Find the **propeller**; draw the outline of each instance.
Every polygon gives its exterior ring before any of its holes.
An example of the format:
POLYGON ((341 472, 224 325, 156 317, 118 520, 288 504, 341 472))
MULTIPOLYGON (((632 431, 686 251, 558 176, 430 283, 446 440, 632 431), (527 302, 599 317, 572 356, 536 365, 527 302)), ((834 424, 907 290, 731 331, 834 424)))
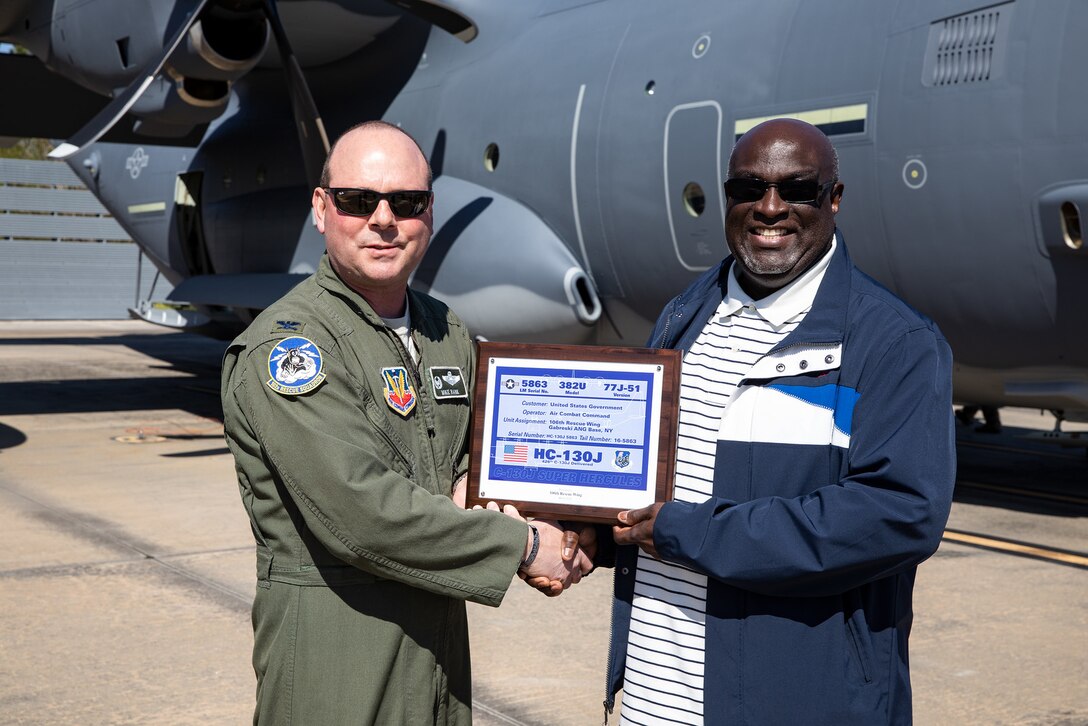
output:
POLYGON ((318 186, 321 171, 330 148, 325 129, 297 59, 292 50, 278 13, 275 0, 263 0, 264 9, 274 35, 282 60, 295 123, 299 138, 307 180, 311 188, 318 186))
MULTIPOLYGON (((276 0, 261 0, 261 6, 274 34, 282 61, 296 127, 298 132, 307 180, 311 187, 318 185, 321 170, 329 149, 329 142, 321 119, 297 59, 292 50, 276 8, 276 0)), ((187 0, 184 20, 163 47, 161 54, 146 66, 132 83, 119 94, 67 141, 57 146, 48 156, 63 160, 82 150, 102 137, 126 114, 159 74, 166 63, 212 0, 187 0)))
MULTIPOLYGON (((311 187, 318 186, 321 170, 330 148, 327 134, 306 80, 288 39, 277 9, 277 0, 258 0, 273 33, 282 61, 307 180, 311 187)), ((184 12, 184 20, 163 47, 161 54, 146 66, 131 84, 115 97, 97 114, 69 139, 50 152, 49 156, 58 159, 68 158, 98 140, 120 121, 161 72, 166 63, 212 0, 179 0, 176 9, 184 12)), ((392 4, 445 30, 466 43, 474 39, 478 33, 476 25, 471 19, 435 0, 386 0, 392 4)))
POLYGON ((118 122, 151 84, 159 73, 168 58, 176 49, 199 17, 201 13, 210 0, 191 0, 186 4, 191 7, 185 19, 164 47, 161 55, 146 66, 133 82, 123 92, 119 94, 67 141, 59 145, 48 154, 50 158, 65 159, 98 140, 118 122))

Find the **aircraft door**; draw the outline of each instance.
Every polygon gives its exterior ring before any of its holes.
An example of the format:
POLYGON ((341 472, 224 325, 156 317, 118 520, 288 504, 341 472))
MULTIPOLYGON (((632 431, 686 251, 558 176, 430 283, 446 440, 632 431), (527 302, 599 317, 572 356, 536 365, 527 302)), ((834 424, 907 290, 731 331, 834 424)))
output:
POLYGON ((189 276, 212 274, 214 270, 208 251, 204 233, 201 200, 201 193, 203 177, 203 171, 192 171, 177 174, 174 215, 177 227, 176 231, 182 254, 189 276))
POLYGON ((720 261, 725 256, 723 179, 721 140, 722 110, 717 102, 710 100, 675 106, 666 117, 664 138, 664 187, 667 214, 674 251, 681 265, 688 270, 697 271, 705 270, 720 261))

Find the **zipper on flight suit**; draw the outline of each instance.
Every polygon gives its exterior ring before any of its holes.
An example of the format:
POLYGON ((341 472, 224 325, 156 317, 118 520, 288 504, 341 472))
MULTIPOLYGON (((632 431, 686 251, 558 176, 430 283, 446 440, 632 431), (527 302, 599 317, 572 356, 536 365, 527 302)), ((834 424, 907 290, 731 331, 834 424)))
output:
MULTIPOLYGON (((389 448, 405 466, 408 472, 408 478, 413 479, 415 474, 412 464, 387 432, 380 426, 375 426, 374 429, 378 434, 387 444, 389 448)), ((411 358, 404 349, 397 335, 390 330, 387 326, 383 326, 387 332, 392 338, 402 362, 406 363, 405 367, 410 373, 413 383, 416 385, 417 391, 421 389, 417 373, 414 365, 408 365, 405 360, 411 358)))
MULTIPOLYGON (((411 354, 405 347, 398 335, 386 326, 388 333, 392 339, 400 357, 411 377, 422 405, 422 395, 423 389, 419 372, 417 365, 413 362, 411 354)), ((424 415, 424 420, 429 436, 433 437, 435 432, 434 424, 429 416, 424 415)), ((413 335, 413 329, 410 327, 408 333, 411 338, 413 335)), ((422 362, 422 353, 420 353, 420 359, 422 362)))

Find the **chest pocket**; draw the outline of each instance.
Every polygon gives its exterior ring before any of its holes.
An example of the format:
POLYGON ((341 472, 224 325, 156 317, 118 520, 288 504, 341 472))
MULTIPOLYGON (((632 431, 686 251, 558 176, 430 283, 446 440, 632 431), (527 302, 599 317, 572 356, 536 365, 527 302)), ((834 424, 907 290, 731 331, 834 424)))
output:
POLYGON ((846 449, 850 443, 852 413, 859 394, 854 390, 834 383, 814 386, 773 383, 761 389, 760 403, 753 428, 753 441, 788 443, 803 445, 830 445, 846 449))
POLYGON ((384 409, 384 402, 376 401, 371 392, 360 386, 356 389, 356 394, 362 402, 362 406, 371 429, 376 435, 374 440, 376 444, 384 449, 387 456, 386 460, 392 469, 406 477, 412 477, 415 465, 415 456, 411 448, 390 425, 390 417, 384 409))
POLYGON ((749 381, 762 379, 762 385, 741 385, 723 417, 718 440, 740 442, 849 447, 853 412, 858 396, 855 390, 838 384, 836 375, 825 375, 838 367, 841 351, 840 347, 804 348, 786 353, 766 356, 755 364, 747 377, 749 381))

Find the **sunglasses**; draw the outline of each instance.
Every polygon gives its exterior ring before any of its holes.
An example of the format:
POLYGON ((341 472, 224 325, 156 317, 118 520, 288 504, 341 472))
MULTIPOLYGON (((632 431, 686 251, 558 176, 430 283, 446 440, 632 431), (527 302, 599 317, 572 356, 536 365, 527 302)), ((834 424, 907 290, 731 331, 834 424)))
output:
POLYGON ((725 195, 737 202, 753 202, 761 200, 771 186, 777 188, 779 197, 785 202, 793 204, 808 204, 817 203, 829 189, 833 187, 837 180, 831 180, 823 184, 810 180, 789 180, 775 183, 756 178, 731 178, 724 182, 725 195))
POLYGON ((403 218, 416 218, 427 210, 433 194, 430 190, 407 190, 384 193, 364 188, 326 188, 325 190, 331 197, 336 208, 342 213, 353 216, 367 216, 374 213, 381 201, 386 200, 395 216, 403 218))

